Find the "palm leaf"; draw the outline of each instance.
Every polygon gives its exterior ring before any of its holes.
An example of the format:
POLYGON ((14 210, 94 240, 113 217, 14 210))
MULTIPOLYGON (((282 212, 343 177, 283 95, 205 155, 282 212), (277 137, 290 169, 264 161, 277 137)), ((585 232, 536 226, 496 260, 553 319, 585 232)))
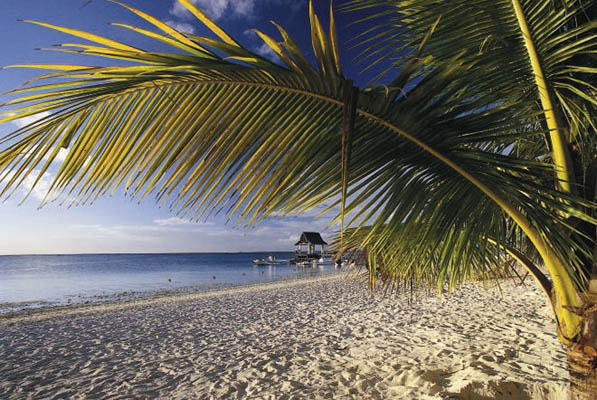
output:
MULTIPOLYGON (((363 37, 363 53, 371 58, 371 63, 378 63, 383 60, 397 59, 386 72, 404 69, 407 58, 395 56, 407 53, 415 54, 419 44, 440 17, 440 22, 431 38, 427 41, 423 55, 431 55, 440 63, 463 51, 463 57, 476 65, 466 77, 471 83, 471 96, 476 91, 497 90, 510 99, 536 99, 536 102, 526 102, 527 111, 537 110, 545 112, 542 121, 548 139, 549 151, 553 151, 553 157, 559 182, 568 191, 573 191, 582 185, 582 181, 575 186, 574 166, 568 151, 568 141, 592 153, 592 149, 585 144, 592 143, 595 135, 596 96, 595 85, 597 38, 597 22, 589 16, 595 5, 595 1, 563 0, 555 2, 551 0, 477 1, 440 2, 432 1, 366 0, 349 2, 347 8, 353 10, 376 8, 377 14, 370 17, 384 19, 374 30, 363 37)), ((575 168, 586 169, 591 161, 586 160, 575 168)))
MULTIPOLYGON (((0 115, 2 123, 43 111, 53 114, 16 131, 1 140, 5 147, 0 153, 0 170, 4 185, 0 195, 9 196, 27 177, 46 170, 56 159, 57 149, 69 147, 67 158, 60 164, 47 198, 70 204, 93 202, 97 197, 120 188, 140 199, 152 194, 182 216, 195 219, 223 211, 242 224, 253 224, 276 212, 301 212, 324 203, 338 205, 346 187, 347 211, 353 227, 372 225, 362 244, 382 249, 401 232, 416 231, 421 240, 414 248, 412 263, 438 269, 431 276, 440 281, 448 275, 453 285, 472 276, 467 270, 482 268, 482 259, 496 249, 487 243, 488 232, 501 244, 507 241, 503 220, 508 214, 540 243, 541 237, 551 236, 553 249, 571 272, 578 270, 578 256, 562 257, 572 248, 585 251, 557 229, 567 223, 563 215, 575 214, 590 221, 580 210, 580 200, 554 189, 548 175, 551 165, 506 151, 523 136, 532 141, 540 132, 526 129, 538 111, 528 104, 520 110, 511 106, 527 100, 503 101, 496 90, 469 92, 479 84, 458 78, 476 71, 478 64, 459 54, 439 63, 432 57, 412 57, 400 77, 401 87, 375 87, 360 91, 355 109, 349 172, 342 183, 342 126, 346 80, 342 77, 334 25, 328 38, 311 7, 310 16, 313 48, 318 68, 312 67, 291 38, 281 27, 282 43, 261 35, 283 62, 280 66, 243 48, 201 12, 198 17, 220 40, 180 34, 158 23, 153 24, 170 37, 133 30, 166 43, 187 54, 147 52, 75 30, 57 29, 104 46, 68 45, 107 59, 115 57, 135 61, 135 65, 65 67, 40 79, 53 79, 41 92, 27 93, 8 102, 15 107, 0 115), (72 85, 55 84, 56 78, 72 85)), ((148 21, 151 17, 127 7, 148 21)))

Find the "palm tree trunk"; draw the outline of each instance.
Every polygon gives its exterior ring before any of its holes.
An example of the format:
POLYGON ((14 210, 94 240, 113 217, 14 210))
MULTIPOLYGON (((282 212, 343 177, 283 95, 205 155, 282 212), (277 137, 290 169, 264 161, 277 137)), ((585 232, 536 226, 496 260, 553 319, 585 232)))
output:
POLYGON ((576 339, 572 342, 568 344, 567 355, 569 365, 569 369, 571 390, 571 398, 575 400, 597 400, 597 287, 597 279, 591 279, 588 293, 583 296, 585 304, 582 308, 574 310, 576 313, 582 316, 582 330, 576 339))
POLYGON ((580 350, 578 346, 570 346, 567 351, 567 355, 569 366, 571 399, 576 400, 593 400, 597 399, 597 357, 591 356, 580 350))

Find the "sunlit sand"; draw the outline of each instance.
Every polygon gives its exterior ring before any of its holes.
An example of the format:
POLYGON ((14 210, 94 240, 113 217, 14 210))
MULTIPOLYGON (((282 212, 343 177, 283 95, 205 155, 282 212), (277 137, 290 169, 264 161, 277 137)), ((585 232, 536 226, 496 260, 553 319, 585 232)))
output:
POLYGON ((0 398, 142 397, 153 398, 340 398, 457 399, 564 398, 568 385, 564 350, 555 337, 551 312, 535 285, 518 286, 505 283, 504 297, 471 284, 461 293, 440 300, 436 296, 422 298, 413 304, 370 294, 364 285, 355 283, 342 276, 322 278, 229 289, 210 293, 181 295, 124 303, 116 303, 23 314, 0 320, 0 398))

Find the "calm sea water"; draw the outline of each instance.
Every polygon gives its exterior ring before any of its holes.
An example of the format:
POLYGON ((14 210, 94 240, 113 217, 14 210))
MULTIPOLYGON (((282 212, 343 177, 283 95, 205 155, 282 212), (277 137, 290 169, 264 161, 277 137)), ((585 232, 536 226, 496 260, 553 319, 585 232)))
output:
POLYGON ((149 296, 158 293, 201 291, 229 286, 255 284, 290 279, 330 274, 336 272, 333 266, 302 267, 286 264, 271 266, 254 266, 251 260, 273 254, 279 259, 289 259, 293 253, 191 253, 187 254, 120 254, 0 256, 0 313, 27 308, 109 300, 117 298, 149 296))

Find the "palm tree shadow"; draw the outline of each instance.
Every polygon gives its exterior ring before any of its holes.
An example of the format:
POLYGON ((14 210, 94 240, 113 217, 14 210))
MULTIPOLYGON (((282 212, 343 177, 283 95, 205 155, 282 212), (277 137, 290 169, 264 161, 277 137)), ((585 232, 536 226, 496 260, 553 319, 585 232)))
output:
POLYGON ((455 393, 446 397, 450 399, 469 400, 504 400, 508 399, 527 400, 531 400, 532 398, 526 384, 520 382, 508 381, 491 381, 487 382, 473 382, 464 387, 459 393, 455 393))

